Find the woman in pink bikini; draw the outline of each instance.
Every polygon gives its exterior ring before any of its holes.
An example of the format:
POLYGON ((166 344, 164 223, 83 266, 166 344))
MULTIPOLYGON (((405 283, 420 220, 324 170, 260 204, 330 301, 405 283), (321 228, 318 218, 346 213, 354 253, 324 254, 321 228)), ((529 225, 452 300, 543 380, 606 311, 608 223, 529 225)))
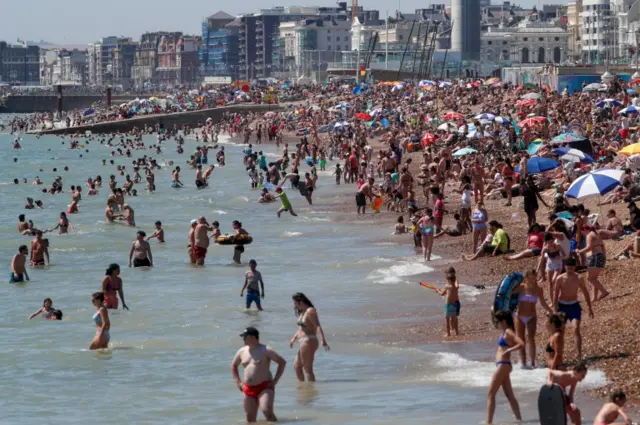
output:
POLYGON ((521 363, 523 368, 535 368, 536 351, 535 340, 537 329, 537 319, 536 306, 539 300, 544 309, 551 314, 552 310, 545 300, 543 290, 537 283, 537 274, 535 270, 532 269, 525 271, 524 280, 517 289, 519 303, 516 315, 515 326, 517 336, 526 343, 520 350, 521 363), (527 354, 530 360, 527 363, 527 354))
POLYGON ((113 263, 107 269, 101 285, 102 291, 104 294, 104 307, 111 309, 118 309, 118 294, 122 302, 123 308, 129 310, 124 299, 122 280, 120 277, 120 265, 113 263))

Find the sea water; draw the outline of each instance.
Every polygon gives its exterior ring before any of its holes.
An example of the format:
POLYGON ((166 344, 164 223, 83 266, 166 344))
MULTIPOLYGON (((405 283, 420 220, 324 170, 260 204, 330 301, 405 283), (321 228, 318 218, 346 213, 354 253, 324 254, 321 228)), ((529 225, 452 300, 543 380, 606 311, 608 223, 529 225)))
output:
MULTIPOLYGON (((0 422, 11 424, 84 424, 88 420, 142 424, 226 424, 243 422, 242 397, 230 374, 230 360, 243 343, 239 335, 247 325, 259 328, 262 340, 288 359, 287 368, 276 392, 276 413, 282 421, 309 424, 469 424, 484 421, 486 390, 495 366, 490 361, 496 346, 481 344, 446 344, 404 347, 375 340, 376 327, 394 325, 393 315, 427 309, 441 315, 441 300, 416 284, 431 268, 406 244, 401 244, 388 226, 376 226, 375 216, 356 217, 353 186, 336 186, 330 172, 321 173, 312 207, 290 188, 289 197, 299 217, 275 215, 280 203, 259 204, 242 164, 241 147, 226 143, 227 165, 214 170, 209 188, 197 190, 193 182, 195 173, 184 164, 188 156, 175 153, 175 142, 164 142, 161 156, 148 151, 134 151, 134 157, 151 154, 164 168, 155 172, 157 191, 148 195, 142 184, 136 185, 139 195, 126 200, 136 211, 137 228, 104 223, 104 205, 109 190, 103 186, 98 196, 86 196, 85 180, 101 175, 105 183, 115 171, 115 166, 103 166, 101 159, 113 160, 133 174, 131 157, 110 157, 112 149, 93 139, 81 150, 70 150, 60 137, 22 135, 23 151, 12 150, 12 136, 0 133, 0 250, 7 278, 11 259, 20 244, 29 244, 31 238, 17 234, 17 216, 23 213, 39 228, 51 228, 70 202, 69 186, 81 185, 84 192, 79 214, 69 215, 73 228, 69 235, 46 234, 50 241, 51 267, 29 271, 31 281, 23 285, 0 284, 0 422), (296 331, 291 294, 303 291, 317 307, 331 350, 317 352, 315 367, 318 383, 297 385, 293 368, 296 351, 287 344, 296 331), (219 221, 223 232, 232 232, 231 221, 239 219, 255 240, 246 249, 241 266, 233 265, 231 246, 210 246, 204 269, 190 266, 186 252, 189 221, 200 216, 219 221), (124 293, 130 311, 111 311, 111 345, 104 354, 86 350, 94 335, 92 293, 99 290, 104 271, 113 262, 121 265, 124 293), (151 242, 154 266, 150 271, 127 268, 128 253, 138 228, 152 234, 155 220, 163 221, 166 243, 151 242), (265 282, 264 312, 246 312, 240 293, 248 260, 256 259, 265 282), (63 322, 27 318, 47 296, 65 313, 63 322), (55 176, 62 175, 65 194, 43 195, 31 182, 38 175, 48 186, 55 176), (171 167, 163 165, 170 160, 182 166, 185 189, 170 188, 171 167), (44 209, 23 210, 27 196, 44 201, 44 209), (346 217, 333 212, 342 201, 353 205, 353 212, 346 217)), ((536 390, 545 382, 545 371, 513 371, 512 380, 526 420, 536 419, 536 390)), ((591 370, 583 388, 604 383, 603 373, 591 370)), ((513 418, 500 393, 496 418, 513 418)), ((256 146, 271 157, 279 153, 275 146, 256 146)), ((463 293, 463 304, 475 300, 473 290, 463 293)), ((197 143, 188 139, 185 152, 193 152, 197 143)), ((441 318, 425 322, 425 326, 442 326, 441 318)), ((144 136, 145 144, 153 144, 156 138, 144 136)))

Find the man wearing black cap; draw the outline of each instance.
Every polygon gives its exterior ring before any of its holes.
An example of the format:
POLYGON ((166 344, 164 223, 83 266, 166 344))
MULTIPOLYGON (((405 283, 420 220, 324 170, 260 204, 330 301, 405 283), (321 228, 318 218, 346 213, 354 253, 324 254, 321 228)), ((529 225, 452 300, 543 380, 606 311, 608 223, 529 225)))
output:
POLYGON ((240 391, 244 392, 244 406, 247 423, 256 422, 258 409, 262 410, 266 420, 270 422, 277 421, 274 411, 275 387, 283 374, 287 361, 271 348, 259 343, 259 331, 253 327, 249 327, 240 335, 244 340, 245 346, 238 350, 232 361, 232 374, 240 391), (272 359, 278 366, 275 377, 271 375, 270 364, 272 359), (240 379, 238 368, 241 364, 244 368, 244 379, 240 379))

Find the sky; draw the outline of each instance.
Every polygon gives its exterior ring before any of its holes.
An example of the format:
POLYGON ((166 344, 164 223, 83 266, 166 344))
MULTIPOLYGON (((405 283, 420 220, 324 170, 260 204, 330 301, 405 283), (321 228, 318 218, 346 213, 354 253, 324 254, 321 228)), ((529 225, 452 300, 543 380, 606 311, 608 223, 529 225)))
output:
MULTIPOLYGON (((43 40, 58 44, 81 44, 94 42, 105 36, 126 36, 137 40, 142 33, 149 31, 181 31, 186 34, 197 35, 201 34, 201 23, 203 18, 222 10, 232 15, 255 12, 262 8, 280 5, 296 5, 305 6, 316 5, 333 6, 338 2, 329 0, 324 2, 308 0, 247 0, 229 3, 200 0, 175 1, 161 0, 107 0, 94 3, 83 0, 27 0, 27 4, 21 7, 7 7, 0 14, 0 39, 13 43, 18 39, 36 41, 43 40)), ((441 3, 450 4, 450 0, 435 0, 431 1, 417 0, 398 0, 390 2, 383 0, 359 0, 359 4, 366 9, 379 9, 383 17, 391 6, 390 14, 394 12, 399 4, 402 11, 411 12, 417 8, 427 7, 431 3, 441 3)), ((529 7, 539 2, 537 0, 510 1, 529 7)), ((501 0, 492 0, 496 3, 501 0)))

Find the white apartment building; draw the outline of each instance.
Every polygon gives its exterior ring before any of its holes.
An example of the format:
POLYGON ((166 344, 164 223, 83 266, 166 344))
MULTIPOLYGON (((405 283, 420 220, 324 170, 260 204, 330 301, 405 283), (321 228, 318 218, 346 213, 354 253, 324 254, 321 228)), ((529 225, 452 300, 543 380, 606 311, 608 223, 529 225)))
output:
POLYGON ((110 84, 113 74, 112 64, 113 52, 117 46, 117 37, 113 36, 108 37, 104 37, 98 42, 88 45, 88 57, 89 79, 89 84, 100 86, 110 84))
POLYGON ((583 0, 582 9, 580 16, 582 23, 582 63, 604 63, 604 59, 616 57, 614 38, 616 38, 615 27, 617 26, 613 4, 608 0, 583 0))

